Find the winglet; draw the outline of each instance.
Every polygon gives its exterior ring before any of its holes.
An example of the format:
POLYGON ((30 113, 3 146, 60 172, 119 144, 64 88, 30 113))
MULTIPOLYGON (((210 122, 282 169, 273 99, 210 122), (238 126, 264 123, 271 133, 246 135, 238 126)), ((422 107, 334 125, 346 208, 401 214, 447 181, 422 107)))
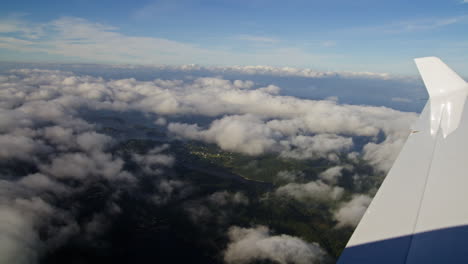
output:
POLYGON ((431 97, 442 95, 445 95, 451 92, 460 90, 467 89, 467 85, 465 81, 456 73, 437 57, 424 57, 422 58, 416 58, 415 62, 419 71, 430 96, 431 97))
POLYGON ((434 137, 441 126, 442 128, 444 138, 446 137, 458 128, 463 110, 468 90, 468 85, 464 80, 437 57, 426 57, 414 59, 430 97, 431 115, 431 133, 434 137))

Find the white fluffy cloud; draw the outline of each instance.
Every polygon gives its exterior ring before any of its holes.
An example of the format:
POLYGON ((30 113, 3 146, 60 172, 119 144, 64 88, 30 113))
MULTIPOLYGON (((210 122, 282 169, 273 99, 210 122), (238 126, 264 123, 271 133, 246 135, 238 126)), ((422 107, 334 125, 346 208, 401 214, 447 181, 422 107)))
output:
POLYGON ((243 116, 228 116, 213 122, 209 129, 205 130, 200 129, 197 125, 191 125, 175 123, 171 123, 168 127, 169 131, 181 136, 188 138, 202 140, 209 142, 217 143, 222 149, 241 152, 253 155, 261 154, 268 151, 272 151, 277 144, 275 139, 280 137, 280 134, 276 133, 271 129, 266 126, 262 120, 255 116, 249 115, 245 115, 243 116))
POLYGON ((364 214, 372 199, 366 195, 359 194, 353 196, 351 200, 343 203, 334 213, 334 217, 338 222, 337 227, 348 226, 355 227, 357 225, 364 214))
POLYGON ((281 152, 281 156, 289 158, 303 159, 312 158, 326 158, 333 161, 339 160, 336 154, 350 149, 353 145, 352 138, 339 136, 334 134, 320 134, 313 136, 308 136, 300 135, 292 137, 288 140, 284 140, 280 142, 284 148, 281 152))
POLYGON ((336 182, 338 177, 342 176, 342 170, 345 168, 342 166, 335 166, 330 168, 319 174, 319 177, 323 180, 328 182, 335 183, 336 182))
POLYGON ((371 142, 365 145, 363 151, 363 158, 368 161, 378 169, 384 172, 388 171, 391 168, 403 145, 406 140, 406 136, 388 135, 385 140, 381 143, 377 144, 378 143, 371 142))
POLYGON ((341 166, 337 166, 331 167, 319 174, 319 178, 326 182, 331 184, 335 184, 338 180, 343 174, 342 170, 350 170, 350 172, 353 168, 352 165, 339 165, 341 166))
MULTIPOLYGON (((35 70, 18 70, 3 78, 1 96, 4 108, 0 115, 0 129, 8 131, 12 128, 26 128, 32 117, 37 122, 55 121, 61 128, 46 127, 43 133, 57 141, 67 142, 72 129, 90 130, 80 118, 66 118, 74 115, 78 107, 88 107, 93 109, 134 110, 154 113, 165 116, 190 114, 219 117, 207 127, 201 127, 197 124, 177 123, 168 123, 168 130, 182 137, 216 143, 223 149, 255 155, 267 152, 279 152, 283 157, 298 158, 312 158, 323 157, 333 160, 337 159, 336 153, 348 150, 354 146, 352 136, 365 136, 378 138, 381 132, 386 138, 383 142, 371 142, 364 147, 363 158, 383 170, 388 170, 407 135, 409 126, 415 118, 417 114, 400 112, 384 107, 341 105, 329 100, 317 101, 278 95, 278 86, 257 87, 250 81, 231 81, 218 78, 199 78, 192 81, 170 80, 138 81, 134 79, 110 80, 85 76, 76 76, 71 73, 57 71, 35 70)), ((15 149, 15 141, 24 149, 15 154, 15 151, 8 151, 8 155, 22 155, 36 151, 40 146, 32 143, 29 134, 23 137, 17 136, 5 145, 15 149)), ((166 118, 159 117, 155 122, 167 124, 166 118)), ((88 135, 88 145, 92 144, 90 135, 88 135)), ((83 149, 85 143, 83 138, 80 143, 83 149)), ((23 129, 22 134, 29 132, 23 129)))
POLYGON ((229 229, 228 235, 231 241, 224 254, 224 260, 229 264, 245 264, 257 261, 268 260, 283 264, 290 263, 300 264, 313 263, 320 263, 325 256, 325 252, 321 249, 319 245, 315 243, 308 243, 299 238, 286 235, 271 235, 268 227, 262 226, 258 226, 254 228, 243 228, 234 226, 229 229))
MULTIPOLYGON (((171 132, 182 137, 216 143, 222 148, 231 151, 238 151, 253 155, 271 151, 281 152, 284 157, 299 158, 305 158, 328 157, 328 154, 350 149, 353 145, 351 136, 362 136, 377 137, 381 131, 390 139, 381 143, 371 143, 376 145, 391 144, 400 147, 407 134, 407 128, 417 115, 397 111, 382 107, 375 107, 340 105, 332 101, 314 101, 276 95, 261 89, 241 89, 229 81, 210 78, 201 78, 185 88, 185 93, 179 94, 178 99, 171 97, 178 105, 179 110, 210 116, 227 115, 212 122, 208 128, 202 128, 196 124, 170 123, 168 127, 171 132)), ((394 157, 383 153, 378 153, 387 157, 390 163, 394 157)), ((374 155, 367 155, 366 159, 373 160, 374 155)), ((370 152, 373 147, 367 147, 365 151, 370 152)))

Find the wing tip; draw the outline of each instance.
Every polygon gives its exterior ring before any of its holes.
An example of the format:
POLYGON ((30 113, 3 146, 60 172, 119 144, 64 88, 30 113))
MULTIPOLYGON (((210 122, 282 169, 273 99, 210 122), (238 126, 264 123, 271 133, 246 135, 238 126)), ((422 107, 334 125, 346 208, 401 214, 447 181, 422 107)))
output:
POLYGON ((430 97, 442 95, 446 95, 454 91, 465 90, 467 89, 467 85, 465 81, 439 58, 434 56, 426 57, 415 58, 414 60, 422 78, 427 89, 430 97))
POLYGON ((422 64, 426 62, 433 61, 442 62, 442 61, 439 57, 433 56, 429 56, 425 57, 422 57, 414 58, 415 63, 418 65, 422 64))

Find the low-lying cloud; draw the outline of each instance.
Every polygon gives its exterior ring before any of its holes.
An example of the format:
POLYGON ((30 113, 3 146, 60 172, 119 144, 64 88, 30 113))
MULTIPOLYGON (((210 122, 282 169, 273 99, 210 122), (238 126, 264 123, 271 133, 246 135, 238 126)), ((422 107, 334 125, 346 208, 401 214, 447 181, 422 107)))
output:
POLYGON ((349 226, 355 228, 364 214, 372 199, 368 195, 358 194, 353 196, 351 200, 343 203, 334 213, 335 218, 338 222, 337 227, 349 226))
MULTIPOLYGON (((383 170, 387 169, 407 136, 409 124, 415 119, 416 114, 401 112, 383 107, 340 105, 333 101, 317 101, 277 95, 278 87, 271 86, 255 88, 253 83, 246 81, 230 81, 217 78, 198 78, 193 81, 171 80, 157 80, 144 82, 133 79, 112 80, 108 81, 88 76, 75 76, 71 73, 55 71, 35 70, 19 70, 8 76, 2 76, 5 80, 2 85, 9 88, 2 90, 2 97, 9 99, 1 101, 6 107, 2 122, 21 122, 17 118, 10 120, 12 116, 30 115, 43 120, 59 120, 66 127, 72 127, 83 121, 79 119, 65 120, 65 116, 73 115, 77 107, 87 107, 93 109, 109 109, 118 111, 135 110, 169 117, 173 115, 201 115, 216 118, 208 127, 200 127, 198 123, 168 123, 168 130, 179 136, 218 144, 223 149, 255 155, 267 152, 280 152, 284 157, 299 158, 327 157, 333 152, 346 151, 353 147, 352 136, 362 136, 373 137, 377 139, 364 147, 364 158, 383 170), (28 104, 18 107, 14 112, 10 108, 23 102, 28 100, 28 104), (382 142, 376 141, 382 132, 386 139, 382 142)), ((5 141, 25 141, 18 145, 26 149, 16 154, 12 150, 9 155, 25 155, 23 153, 31 153, 40 146, 31 142, 26 135, 5 141)))
POLYGON ((230 243, 224 253, 224 259, 227 264, 245 264, 257 261, 268 260, 283 264, 290 263, 300 264, 313 263, 319 263, 327 256, 324 251, 317 243, 309 243, 299 238, 286 235, 271 235, 268 227, 264 226, 259 226, 252 228, 245 228, 234 226, 229 229, 228 235, 230 239, 230 243))

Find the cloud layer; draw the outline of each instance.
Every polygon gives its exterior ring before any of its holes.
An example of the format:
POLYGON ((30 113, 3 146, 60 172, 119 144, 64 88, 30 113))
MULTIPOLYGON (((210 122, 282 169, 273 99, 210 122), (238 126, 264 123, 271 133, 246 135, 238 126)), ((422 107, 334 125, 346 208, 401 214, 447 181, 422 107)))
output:
MULTIPOLYGON (((254 155, 273 153, 285 158, 300 159, 326 159, 338 164, 342 156, 357 147, 352 137, 361 136, 371 140, 362 149, 362 154, 352 154, 366 160, 380 170, 387 170, 407 136, 407 128, 417 115, 396 111, 388 108, 337 104, 334 100, 314 101, 279 95, 280 88, 273 85, 259 86, 250 81, 241 80, 231 81, 220 78, 197 78, 193 80, 166 80, 140 81, 133 79, 108 80, 98 77, 78 75, 69 72, 33 69, 14 70, 0 77, 0 158, 5 170, 0 181, 0 214, 5 221, 0 222, 2 250, 0 262, 31 263, 46 251, 58 246, 72 236, 79 233, 89 236, 96 234, 106 219, 120 212, 117 200, 119 191, 131 188, 139 181, 138 173, 154 175, 152 202, 161 204, 176 197, 183 197, 190 188, 183 180, 164 177, 163 171, 174 163, 174 158, 164 153, 167 146, 160 146, 143 153, 134 153, 130 158, 140 169, 137 174, 126 171, 124 158, 111 151, 116 140, 97 131, 97 125, 87 121, 82 115, 84 111, 141 112, 153 117, 155 122, 177 137, 213 143, 225 150, 254 155), (59 201, 71 199, 95 182, 106 182, 111 190, 102 211, 84 222, 76 220, 76 213, 61 206, 59 201), (208 117, 209 123, 197 122, 199 116, 208 117), (26 169, 10 168, 9 164, 19 164, 26 169), (179 116, 186 116, 185 121, 172 121, 179 116), (47 236, 39 238, 39 231, 46 232, 47 236), (17 236, 26 230, 27 235, 17 236)), ((289 236, 271 236, 265 227, 253 229, 233 228, 230 233, 232 243, 226 252, 226 262, 243 263, 251 259, 271 259, 284 263, 309 263, 320 258, 322 252, 317 246, 289 236), (246 249, 244 257, 233 253, 253 243, 257 251, 246 249), (273 248, 279 248, 285 254, 278 254, 273 248)), ((275 193, 299 199, 340 199, 343 189, 333 185, 345 168, 337 167, 321 174, 321 180, 303 183, 294 182, 303 177, 299 173, 293 177, 283 176, 289 183, 279 188, 275 193)), ((338 210, 335 216, 341 225, 354 223, 369 201, 358 196, 338 210)), ((248 199, 241 194, 219 192, 206 199, 213 204, 248 204, 248 199)))
MULTIPOLYGON (((67 115, 72 115, 74 110, 63 109, 68 104, 77 107, 85 106, 94 109, 109 109, 117 111, 135 110, 164 116, 183 115, 199 115, 217 118, 207 127, 202 127, 196 123, 168 123, 168 130, 179 136, 218 144, 221 148, 251 154, 260 154, 266 152, 278 152, 285 157, 300 158, 328 157, 332 153, 348 150, 354 146, 352 136, 374 137, 375 141, 370 143, 364 147, 364 158, 383 170, 388 169, 407 135, 409 126, 417 114, 405 113, 382 107, 340 105, 333 101, 317 101, 277 95, 279 86, 254 87, 254 83, 247 81, 230 81, 217 78, 198 78, 193 81, 171 80, 138 81, 134 79, 107 80, 86 76, 75 76, 71 73, 34 70, 15 71, 13 76, 5 77, 4 85, 14 85, 2 91, 4 97, 10 99, 1 103, 8 107, 13 107, 25 100, 30 100, 31 104, 21 107, 23 113, 13 113, 3 114, 9 118, 26 113, 45 119, 58 118, 68 111, 67 115), (44 108, 44 103, 38 99, 53 101, 53 107, 44 108), (385 137, 383 142, 378 141, 381 132, 385 137), (41 85, 40 92, 30 86, 41 85)), ((33 146, 27 137, 15 137, 15 140, 2 139, 9 142, 21 140, 25 149, 15 154, 11 150, 9 155, 18 155, 35 151, 38 145, 33 146)))
POLYGON ((359 194, 353 196, 351 200, 344 203, 335 211, 334 216, 338 222, 337 227, 349 226, 353 227, 357 226, 357 225, 364 214, 372 199, 368 195, 359 194))
MULTIPOLYGON (((90 103, 103 97, 106 92, 100 92, 98 83, 84 83, 80 86, 74 86, 77 79, 70 74, 54 71, 19 70, 0 78, 0 140, 2 147, 0 154, 0 163, 2 168, 0 175, 0 263, 36 263, 43 254, 60 246, 71 237, 79 235, 85 239, 91 238, 101 233, 112 216, 121 213, 117 202, 119 192, 133 188, 139 177, 125 170, 123 158, 112 153, 111 148, 116 142, 109 136, 96 132, 97 127, 81 118, 80 111, 90 103), (82 208, 78 197, 91 186, 100 185, 108 191, 109 195, 102 197, 102 208, 87 219, 78 219, 82 208), (71 207, 63 205, 72 199, 75 206, 71 207)), ((163 153, 164 147, 134 156, 135 161, 142 165, 147 174, 156 174, 155 170, 162 171, 173 163, 173 158, 163 153)), ((166 198, 169 194, 159 190, 157 194, 166 198)), ((157 184, 162 185, 169 181, 162 179, 157 184)))

